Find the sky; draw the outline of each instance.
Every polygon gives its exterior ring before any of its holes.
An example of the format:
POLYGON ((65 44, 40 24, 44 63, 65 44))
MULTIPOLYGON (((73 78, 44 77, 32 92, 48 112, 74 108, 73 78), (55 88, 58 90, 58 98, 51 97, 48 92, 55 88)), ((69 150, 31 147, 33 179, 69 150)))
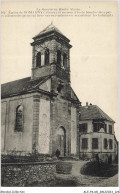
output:
POLYGON ((1 52, 2 56, 1 60, 2 68, 1 66, 2 74, 1 84, 26 77, 31 76, 32 58, 32 48, 30 44, 33 41, 32 38, 52 22, 64 35, 70 39, 70 43, 73 47, 71 48, 70 55, 71 80, 71 84, 76 94, 84 106, 87 102, 98 106, 112 118, 115 122, 115 133, 118 140, 118 7, 117 2, 69 2, 25 2, 2 2, 2 11, 23 11, 35 10, 43 8, 47 9, 50 8, 63 8, 61 9, 70 8, 76 9, 78 8, 82 11, 111 11, 113 15, 112 17, 94 17, 92 16, 88 17, 84 16, 78 17, 44 17, 46 16, 38 17, 2 17, 1 52))

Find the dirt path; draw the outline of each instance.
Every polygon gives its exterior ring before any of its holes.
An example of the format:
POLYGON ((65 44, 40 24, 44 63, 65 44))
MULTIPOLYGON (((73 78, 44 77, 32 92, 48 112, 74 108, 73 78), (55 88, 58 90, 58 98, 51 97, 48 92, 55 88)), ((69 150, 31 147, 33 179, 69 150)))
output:
POLYGON ((118 187, 118 174, 110 178, 103 180, 101 180, 98 184, 97 182, 95 186, 98 187, 118 187))
POLYGON ((67 181, 65 182, 69 181, 73 181, 75 186, 86 187, 93 187, 91 186, 96 187, 118 187, 118 174, 114 176, 109 178, 99 177, 88 176, 80 174, 80 169, 81 169, 83 165, 87 163, 87 161, 68 161, 72 163, 72 169, 71 174, 57 174, 56 172, 56 179, 59 180, 64 181, 62 182, 67 181))
POLYGON ((80 169, 81 169, 83 165, 84 165, 89 161, 72 161, 72 170, 71 174, 74 176, 80 176, 80 169))

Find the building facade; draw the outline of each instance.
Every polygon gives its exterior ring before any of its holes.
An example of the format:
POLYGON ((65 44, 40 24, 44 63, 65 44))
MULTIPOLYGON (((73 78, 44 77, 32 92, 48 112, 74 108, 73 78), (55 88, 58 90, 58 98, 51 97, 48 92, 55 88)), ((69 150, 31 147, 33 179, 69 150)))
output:
POLYGON ((2 97, 1 114, 1 152, 4 154, 8 154, 14 151, 17 154, 22 154, 24 155, 36 152, 42 154, 54 155, 58 148, 61 156, 75 156, 80 157, 86 154, 89 158, 92 157, 93 153, 114 153, 114 121, 108 117, 104 117, 106 114, 101 118, 99 113, 96 117, 92 117, 93 113, 87 107, 87 116, 79 100, 71 87, 70 74, 70 48, 72 47, 70 44, 70 40, 65 36, 52 24, 51 24, 33 38, 33 42, 31 43, 32 49, 32 64, 31 77, 29 77, 3 84, 1 88, 2 97))

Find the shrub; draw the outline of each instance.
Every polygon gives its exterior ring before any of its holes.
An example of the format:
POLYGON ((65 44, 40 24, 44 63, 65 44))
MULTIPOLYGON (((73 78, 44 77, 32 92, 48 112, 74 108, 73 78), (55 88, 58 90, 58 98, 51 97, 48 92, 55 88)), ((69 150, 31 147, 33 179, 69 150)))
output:
POLYGON ((50 156, 50 155, 41 154, 37 153, 31 153, 28 155, 23 155, 25 156, 19 155, 17 153, 17 155, 10 153, 7 155, 1 155, 1 162, 4 163, 17 163, 32 162, 38 162, 51 161, 52 159, 50 156))
POLYGON ((70 174, 72 169, 72 164, 68 162, 60 162, 56 164, 56 172, 62 174, 70 174))
POLYGON ((93 161, 94 162, 89 162, 84 165, 81 169, 81 171, 80 169, 81 174, 94 176, 105 177, 111 177, 118 173, 118 165, 109 165, 105 163, 101 162, 93 161))

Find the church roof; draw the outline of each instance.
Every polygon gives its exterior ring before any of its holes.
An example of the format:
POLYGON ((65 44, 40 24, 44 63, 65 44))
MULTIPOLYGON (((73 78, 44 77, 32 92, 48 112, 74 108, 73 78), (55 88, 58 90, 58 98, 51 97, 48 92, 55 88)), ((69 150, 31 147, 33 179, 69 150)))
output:
POLYGON ((101 119, 102 119, 113 122, 116 122, 113 120, 103 111, 96 105, 90 105, 88 106, 81 106, 80 109, 80 113, 81 117, 80 115, 80 121, 85 120, 101 119))
MULTIPOLYGON (((51 78, 51 75, 47 75, 49 76, 45 76, 41 78, 34 80, 31 79, 31 77, 27 77, 25 78, 13 81, 3 84, 1 84, 1 97, 2 99, 14 96, 21 95, 28 93, 39 91, 50 92, 50 91, 45 89, 45 87, 44 83, 51 78)), ((68 99, 75 101, 73 102, 79 101, 79 100, 76 95, 72 88, 71 89, 71 97, 68 99)))
POLYGON ((27 91, 33 90, 32 91, 37 88, 37 86, 41 84, 48 79, 49 79, 49 76, 45 76, 47 77, 43 77, 36 80, 31 80, 31 77, 28 77, 21 79, 9 82, 1 85, 1 98, 4 98, 12 96, 18 94, 25 93, 27 91))
POLYGON ((62 35, 62 38, 63 36, 66 40, 67 38, 68 43, 70 41, 60 30, 51 23, 50 25, 49 25, 43 30, 38 34, 32 38, 35 39, 41 36, 43 36, 49 33, 54 32, 59 33, 57 34, 62 35))

